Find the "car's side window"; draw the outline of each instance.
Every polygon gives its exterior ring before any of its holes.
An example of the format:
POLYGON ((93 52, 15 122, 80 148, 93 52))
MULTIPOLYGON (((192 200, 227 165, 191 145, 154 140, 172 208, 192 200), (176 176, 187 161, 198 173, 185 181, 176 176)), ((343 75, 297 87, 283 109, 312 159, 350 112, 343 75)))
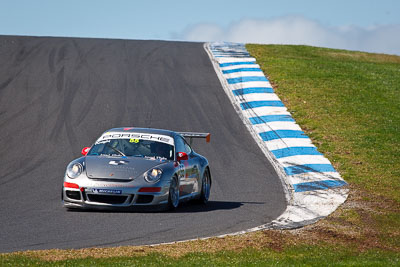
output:
POLYGON ((175 141, 176 152, 186 152, 185 145, 185 143, 183 139, 179 136, 177 136, 175 141))
POLYGON ((178 136, 176 139, 176 144, 175 144, 177 153, 178 152, 184 152, 188 154, 189 155, 192 151, 191 147, 187 144, 187 143, 182 137, 178 136))
POLYGON ((186 141, 184 141, 185 148, 185 152, 189 155, 192 151, 192 150, 189 144, 188 145, 186 141))

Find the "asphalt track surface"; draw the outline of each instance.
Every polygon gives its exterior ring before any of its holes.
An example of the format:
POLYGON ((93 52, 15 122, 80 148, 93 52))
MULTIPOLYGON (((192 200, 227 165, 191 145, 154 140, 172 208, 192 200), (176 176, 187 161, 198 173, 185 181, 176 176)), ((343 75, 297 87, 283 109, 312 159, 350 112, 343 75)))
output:
POLYGON ((275 172, 241 121, 221 86, 202 43, 66 38, 45 38, 0 36, 0 252, 60 248, 78 248, 96 246, 113 246, 151 244, 224 234, 243 230, 269 222, 279 216, 287 208, 281 183, 275 172), (197 140, 192 147, 209 159, 213 180, 210 201, 207 206, 185 203, 176 212, 101 212, 97 211, 69 212, 62 207, 60 197, 63 176, 68 162, 80 156, 81 149, 92 144, 105 129, 121 126, 134 126, 160 128, 182 131, 211 132, 211 143, 207 144, 202 140, 197 140))

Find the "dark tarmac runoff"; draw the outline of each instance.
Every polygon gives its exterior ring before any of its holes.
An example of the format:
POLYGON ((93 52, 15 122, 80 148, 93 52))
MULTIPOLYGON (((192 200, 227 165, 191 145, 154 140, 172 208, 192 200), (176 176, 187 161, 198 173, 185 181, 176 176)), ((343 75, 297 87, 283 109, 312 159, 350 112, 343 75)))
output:
POLYGON ((278 217, 287 208, 282 185, 276 173, 251 136, 223 90, 202 43, 70 38, 0 36, 0 253, 24 250, 53 249, 155 244, 232 233, 265 224, 278 217), (210 200, 207 206, 184 202, 175 212, 128 212, 68 211, 62 207, 60 195, 66 165, 75 158, 79 157, 82 148, 90 145, 108 128, 128 126, 159 128, 180 131, 211 132, 211 141, 208 145, 204 140, 196 140, 192 146, 195 150, 209 159, 213 181, 210 200))

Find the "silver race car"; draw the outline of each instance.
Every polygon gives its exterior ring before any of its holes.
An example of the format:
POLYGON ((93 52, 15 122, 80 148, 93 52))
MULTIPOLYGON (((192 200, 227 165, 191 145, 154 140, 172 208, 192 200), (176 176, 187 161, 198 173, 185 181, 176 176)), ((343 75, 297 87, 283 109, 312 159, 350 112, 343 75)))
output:
POLYGON ((62 194, 63 205, 67 208, 87 208, 91 209, 100 208, 133 208, 141 206, 152 206, 164 209, 174 209, 178 207, 180 201, 194 199, 201 203, 207 203, 210 195, 211 181, 211 174, 207 159, 193 151, 191 147, 185 138, 189 139, 191 144, 192 138, 205 138, 208 143, 210 139, 210 133, 176 132, 165 130, 142 128, 131 128, 114 128, 103 133, 91 147, 85 147, 82 151, 83 156, 69 163, 65 173, 62 194))

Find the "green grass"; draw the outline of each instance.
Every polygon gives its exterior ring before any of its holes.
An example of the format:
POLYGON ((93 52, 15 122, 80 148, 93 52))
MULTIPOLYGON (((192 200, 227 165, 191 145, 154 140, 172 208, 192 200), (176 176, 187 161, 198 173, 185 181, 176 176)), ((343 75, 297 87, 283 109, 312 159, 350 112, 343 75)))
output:
POLYGON ((350 194, 360 194, 365 208, 354 208, 342 213, 340 223, 352 224, 357 231, 362 232, 361 237, 366 242, 377 242, 377 246, 400 248, 400 75, 400 57, 394 56, 302 46, 258 45, 247 45, 248 50, 256 59, 273 84, 276 91, 296 120, 317 146, 330 160, 346 181, 350 183, 353 190, 350 194))
POLYGON ((276 92, 286 104, 295 119, 308 134, 321 151, 330 159, 346 181, 359 186, 374 195, 390 199, 400 204, 400 57, 302 46, 256 45, 247 45, 249 52, 256 57, 259 64, 276 86, 276 92))
POLYGON ((376 250, 372 250, 360 253, 355 251, 344 248, 330 247, 306 246, 298 246, 284 251, 274 251, 267 249, 262 250, 246 249, 239 252, 228 251, 224 251, 216 253, 190 253, 178 258, 170 257, 160 254, 152 253, 145 256, 133 257, 126 257, 104 258, 97 259, 93 258, 66 260, 60 261, 45 261, 37 259, 19 256, 0 256, 0 262, 1 266, 394 266, 400 264, 400 259, 398 254, 376 250))
POLYGON ((351 187, 349 199, 338 211, 314 225, 298 231, 267 231, 229 238, 178 244, 170 247, 146 248, 124 248, 94 251, 50 251, 31 253, 0 254, 0 266, 208 266, 400 266, 400 98, 400 57, 303 46, 261 45, 247 45, 247 49, 256 59, 273 84, 276 92, 284 102, 296 120, 317 146, 331 161, 351 187), (134 253, 143 250, 141 256, 134 253))

